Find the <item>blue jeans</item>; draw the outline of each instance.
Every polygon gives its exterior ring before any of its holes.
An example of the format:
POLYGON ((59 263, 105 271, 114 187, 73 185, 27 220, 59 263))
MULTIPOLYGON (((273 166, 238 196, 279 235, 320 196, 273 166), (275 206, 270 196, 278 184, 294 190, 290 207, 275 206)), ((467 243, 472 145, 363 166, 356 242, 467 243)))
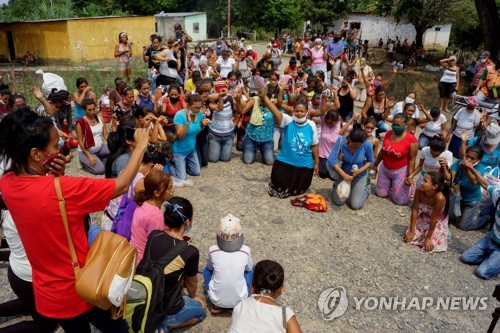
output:
POLYGON ((427 147, 431 138, 422 133, 421 133, 419 137, 418 138, 418 146, 419 150, 421 150, 425 147, 427 147))
POLYGON ((187 296, 183 296, 183 298, 185 305, 180 311, 173 315, 167 315, 164 319, 162 325, 168 327, 175 327, 180 325, 196 317, 198 323, 202 321, 206 318, 206 310, 202 306, 200 302, 187 296))
POLYGON ((192 152, 187 155, 177 154, 173 154, 173 158, 176 165, 170 167, 170 174, 176 178, 183 180, 187 180, 187 173, 193 176, 200 176, 200 166, 195 148, 192 152))
MULTIPOLYGON (((483 219, 479 219, 479 215, 481 211, 480 200, 468 203, 460 202, 460 208, 461 216, 455 216, 453 209, 450 209, 449 214, 449 221, 454 224, 458 228, 465 231, 473 230, 481 228, 488 222, 483 219)), ((454 207, 456 199, 456 195, 454 191, 450 191, 450 207, 454 207)))
POLYGON ((487 235, 479 240, 461 255, 462 262, 469 264, 479 264, 475 272, 478 277, 488 280, 500 274, 500 245, 495 242, 489 235, 487 235))
POLYGON ((387 132, 391 129, 391 125, 387 122, 383 120, 379 120, 381 121, 378 121, 376 126, 378 130, 378 133, 387 132))
POLYGON ((340 206, 344 205, 346 202, 353 210, 357 210, 361 209, 368 198, 371 192, 371 187, 367 183, 367 171, 355 177, 351 184, 351 191, 349 197, 343 200, 340 199, 337 193, 337 186, 344 180, 341 176, 334 182, 332 196, 332 200, 335 205, 340 206))
MULTIPOLYGON (((213 272, 214 271, 209 270, 207 266, 206 265, 203 271, 204 284, 205 290, 209 290, 209 284, 212 278, 213 272)), ((244 279, 245 279, 248 290, 248 295, 251 295, 251 284, 253 276, 253 270, 251 271, 245 271, 244 274, 244 279)))
POLYGON ((273 153, 274 144, 273 140, 268 141, 264 142, 258 142, 250 139, 246 134, 243 139, 243 153, 242 157, 243 163, 248 164, 252 164, 255 160, 257 148, 259 149, 261 154, 263 163, 267 165, 272 165, 274 162, 274 151, 273 153))
POLYGON ((209 162, 214 163, 220 161, 226 162, 231 160, 232 151, 232 147, 234 139, 234 134, 232 133, 224 136, 220 136, 209 132, 208 137, 208 158, 209 162))

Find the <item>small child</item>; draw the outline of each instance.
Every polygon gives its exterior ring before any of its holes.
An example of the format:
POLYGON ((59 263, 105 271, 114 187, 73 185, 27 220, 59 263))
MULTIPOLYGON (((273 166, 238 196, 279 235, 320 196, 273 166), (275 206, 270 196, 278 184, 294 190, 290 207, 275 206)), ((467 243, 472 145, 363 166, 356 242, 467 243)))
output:
POLYGON ((279 263, 269 260, 263 260, 256 264, 252 284, 252 289, 254 294, 250 297, 240 302, 234 309, 229 333, 246 332, 302 332, 296 317, 292 310, 279 304, 277 300, 282 294, 284 290, 284 272, 283 268, 279 263))
POLYGON ((251 253, 249 247, 243 244, 244 240, 240 219, 230 214, 229 214, 221 220, 216 234, 217 244, 210 247, 206 266, 203 272, 204 282, 208 297, 212 304, 210 309, 213 314, 220 313, 222 308, 227 309, 232 309, 241 301, 247 298, 250 293, 250 284, 252 279, 253 269, 253 263, 251 253))
POLYGON ((366 118, 363 122, 363 128, 365 131, 367 135, 367 141, 371 142, 373 146, 374 154, 375 158, 377 156, 378 152, 379 144, 380 144, 379 140, 375 135, 375 131, 377 123, 376 119, 372 116, 366 118))
POLYGON ((408 243, 422 247, 421 249, 436 252, 442 252, 447 250, 448 228, 447 200, 445 194, 445 179, 439 172, 431 171, 426 174, 422 183, 417 191, 414 198, 410 225, 406 232, 404 240, 408 243))

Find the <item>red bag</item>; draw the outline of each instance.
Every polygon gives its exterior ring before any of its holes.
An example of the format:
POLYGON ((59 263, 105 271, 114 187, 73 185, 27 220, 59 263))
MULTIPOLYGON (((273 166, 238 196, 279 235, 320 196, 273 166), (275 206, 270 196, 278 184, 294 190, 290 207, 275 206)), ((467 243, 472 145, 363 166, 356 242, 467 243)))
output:
POLYGON ((290 200, 292 205, 295 206, 304 207, 310 210, 318 212, 323 212, 327 211, 327 205, 326 201, 321 195, 317 194, 306 194, 306 195, 295 198, 290 200))

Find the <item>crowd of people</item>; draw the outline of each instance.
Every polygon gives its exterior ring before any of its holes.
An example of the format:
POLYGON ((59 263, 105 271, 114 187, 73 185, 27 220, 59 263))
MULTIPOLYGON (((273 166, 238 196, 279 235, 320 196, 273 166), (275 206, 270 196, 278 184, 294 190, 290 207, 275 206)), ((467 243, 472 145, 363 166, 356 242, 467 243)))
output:
MULTIPOLYGON (((66 235, 58 207, 54 177, 59 177, 68 212, 70 229, 79 263, 84 263, 89 249, 87 234, 90 213, 104 210, 105 220, 102 227, 123 234, 138 251, 138 267, 144 259, 157 260, 185 240, 190 243, 195 213, 189 199, 174 196, 175 186, 203 173, 203 166, 231 161, 234 148, 242 152, 242 162, 272 165, 268 190, 270 197, 283 198, 305 194, 316 175, 331 182, 333 205, 362 209, 372 192, 371 182, 375 182, 374 193, 380 198, 390 197, 395 205, 407 205, 413 198, 411 219, 403 241, 433 252, 446 251, 451 236, 449 222, 464 231, 492 226, 492 231, 461 255, 462 262, 479 265, 475 274, 487 280, 500 273, 499 149, 500 127, 496 118, 477 111, 478 98, 474 97, 448 121, 442 112, 447 111, 449 94, 459 84, 453 57, 440 61, 446 71, 440 83, 441 106, 428 109, 412 91, 399 102, 385 93, 398 70, 385 82, 381 73, 373 74, 367 54, 359 44, 356 29, 317 34, 312 39, 309 31, 293 45, 295 53, 280 75, 283 42, 274 39, 261 57, 243 40, 233 47, 219 40, 205 48, 196 45, 190 54, 188 44, 193 39, 176 23, 174 35, 163 45, 161 36, 151 35, 151 45, 142 51, 147 70, 130 85, 132 49, 126 33, 121 33, 114 52, 121 70, 113 89, 98 100, 86 78, 77 78, 75 94, 54 87, 45 94, 35 87, 32 92, 42 105, 35 112, 27 106, 25 97, 3 87, 0 92, 4 116, 0 126, 0 151, 3 175, 0 185, 4 207, 2 216, 4 233, 10 252, 8 280, 18 299, 0 305, 0 316, 29 312, 33 320, 9 325, 9 332, 53 332, 59 324, 66 332, 89 332, 89 322, 104 332, 128 332, 126 320, 112 320, 109 313, 87 303, 76 294, 66 235), (65 166, 76 147, 79 165, 87 171, 106 178, 65 176, 65 166), (159 231, 147 254, 148 236, 159 231), (360 114, 353 108, 356 100, 365 103, 360 114), (129 222, 116 225, 116 217, 129 222)), ((211 245, 203 276, 210 312, 233 311, 230 332, 301 332, 293 311, 276 301, 284 291, 284 269, 279 263, 264 259, 255 265, 250 249, 245 243, 240 219, 230 214, 222 218, 216 233, 217 244, 211 245)), ((199 249, 191 244, 165 268, 165 297, 171 300, 157 332, 163 332, 204 321, 208 305, 198 292, 199 249)), ((495 66, 488 63, 475 88, 497 102, 495 66)))

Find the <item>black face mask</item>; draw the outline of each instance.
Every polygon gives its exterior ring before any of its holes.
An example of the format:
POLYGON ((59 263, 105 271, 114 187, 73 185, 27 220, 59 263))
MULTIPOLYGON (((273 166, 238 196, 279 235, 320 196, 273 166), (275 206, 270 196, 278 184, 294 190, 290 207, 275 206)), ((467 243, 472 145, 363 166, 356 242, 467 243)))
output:
POLYGON ((301 73, 298 73, 299 78, 300 77, 304 76, 304 72, 299 72, 301 73))
POLYGON ((169 100, 173 103, 177 103, 179 101, 179 97, 174 97, 176 98, 172 97, 169 96, 169 100))
POLYGON ((334 37, 333 39, 336 44, 339 40, 339 37, 334 37))

